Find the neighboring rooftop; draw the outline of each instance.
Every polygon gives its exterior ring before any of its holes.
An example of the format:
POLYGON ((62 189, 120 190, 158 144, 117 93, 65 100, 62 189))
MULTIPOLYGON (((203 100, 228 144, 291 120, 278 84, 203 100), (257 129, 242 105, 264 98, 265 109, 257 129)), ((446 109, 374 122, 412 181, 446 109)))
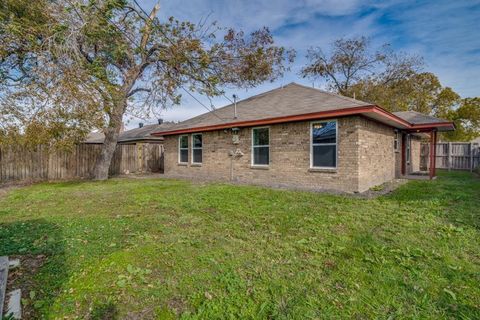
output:
MULTIPOLYGON (((160 124, 145 125, 141 127, 129 130, 124 131, 120 133, 118 141, 120 143, 125 143, 139 141, 163 141, 163 137, 158 137, 150 135, 154 132, 163 130, 167 130, 175 124, 171 123, 163 123, 160 124)), ((104 134, 101 132, 91 132, 87 137, 84 143, 97 144, 103 143, 104 139, 104 134)))
MULTIPOLYGON (((215 110, 184 121, 167 128, 163 128, 154 133, 155 136, 222 129, 223 128, 242 127, 295 121, 319 119, 323 118, 352 115, 363 115, 394 127, 404 129, 416 129, 411 125, 418 123, 413 123, 397 115, 391 113, 373 104, 332 93, 294 83, 236 102, 236 112, 235 118, 235 105, 231 104, 215 110)), ((429 122, 418 122, 424 124, 441 123, 445 120, 424 116, 429 118, 429 122), (431 118, 437 121, 432 123, 431 118)), ((450 125, 447 130, 452 130, 454 125, 450 125)))
POLYGON ((393 112, 393 114, 413 124, 423 124, 449 122, 449 120, 445 120, 414 111, 403 111, 401 112, 393 112))

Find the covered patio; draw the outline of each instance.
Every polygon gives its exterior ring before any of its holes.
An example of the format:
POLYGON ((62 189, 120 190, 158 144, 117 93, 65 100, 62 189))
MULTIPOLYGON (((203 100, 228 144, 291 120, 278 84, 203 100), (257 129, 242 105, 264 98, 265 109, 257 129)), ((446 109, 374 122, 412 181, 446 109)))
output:
MULTIPOLYGON (((405 112, 397 112, 395 114, 408 121, 413 125, 412 129, 402 130, 401 166, 401 177, 406 179, 417 180, 436 179, 436 153, 438 137, 438 132, 454 131, 455 127, 453 122, 444 120, 434 117, 411 111, 405 112), (418 139, 429 144, 428 159, 427 163, 423 167, 423 171, 420 165, 412 170, 411 165, 408 169, 410 159, 412 156, 412 136, 414 136, 418 139)), ((417 156, 420 157, 420 142, 418 145, 419 150, 414 151, 418 151, 417 156)))

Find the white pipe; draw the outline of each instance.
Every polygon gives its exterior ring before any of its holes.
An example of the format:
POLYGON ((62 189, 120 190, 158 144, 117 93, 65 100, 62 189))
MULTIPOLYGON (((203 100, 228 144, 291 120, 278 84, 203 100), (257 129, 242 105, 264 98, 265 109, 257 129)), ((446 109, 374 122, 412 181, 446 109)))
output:
POLYGON ((234 119, 237 119, 237 97, 234 93, 233 97, 234 101, 234 119))

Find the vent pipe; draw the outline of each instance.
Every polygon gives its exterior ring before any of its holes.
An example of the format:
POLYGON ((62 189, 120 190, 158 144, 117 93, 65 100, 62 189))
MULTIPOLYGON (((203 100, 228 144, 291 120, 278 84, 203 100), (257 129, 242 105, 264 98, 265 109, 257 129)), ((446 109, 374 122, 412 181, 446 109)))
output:
POLYGON ((139 128, 142 128, 144 125, 144 123, 140 122, 139 124, 139 128))
POLYGON ((235 94, 233 94, 234 104, 234 119, 237 119, 237 95, 235 94))
POLYGON ((159 125, 163 124, 163 120, 164 119, 160 118, 159 117, 158 122, 159 125))

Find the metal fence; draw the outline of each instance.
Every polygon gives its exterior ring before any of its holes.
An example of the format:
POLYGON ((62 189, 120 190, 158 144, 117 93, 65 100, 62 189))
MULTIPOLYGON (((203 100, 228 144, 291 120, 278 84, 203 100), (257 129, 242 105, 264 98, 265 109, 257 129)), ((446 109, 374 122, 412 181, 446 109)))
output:
MULTIPOLYGON (((473 170, 480 166, 480 145, 475 143, 455 142, 449 142, 447 143, 437 143, 436 148, 436 167, 441 169, 466 170, 473 170)), ((429 156, 430 148, 428 143, 422 143, 421 148, 421 169, 424 170, 428 169, 429 165, 429 156)))
MULTIPOLYGON (((52 180, 82 178, 92 178, 96 159, 101 149, 101 145, 89 144, 80 144, 70 151, 60 151, 50 152, 45 146, 40 146, 32 150, 19 147, 7 147, 0 148, 0 183, 4 182, 20 180, 52 180)), ((159 144, 133 144, 131 145, 117 145, 109 170, 110 175, 114 175, 141 172, 163 172, 163 145, 159 144)))

